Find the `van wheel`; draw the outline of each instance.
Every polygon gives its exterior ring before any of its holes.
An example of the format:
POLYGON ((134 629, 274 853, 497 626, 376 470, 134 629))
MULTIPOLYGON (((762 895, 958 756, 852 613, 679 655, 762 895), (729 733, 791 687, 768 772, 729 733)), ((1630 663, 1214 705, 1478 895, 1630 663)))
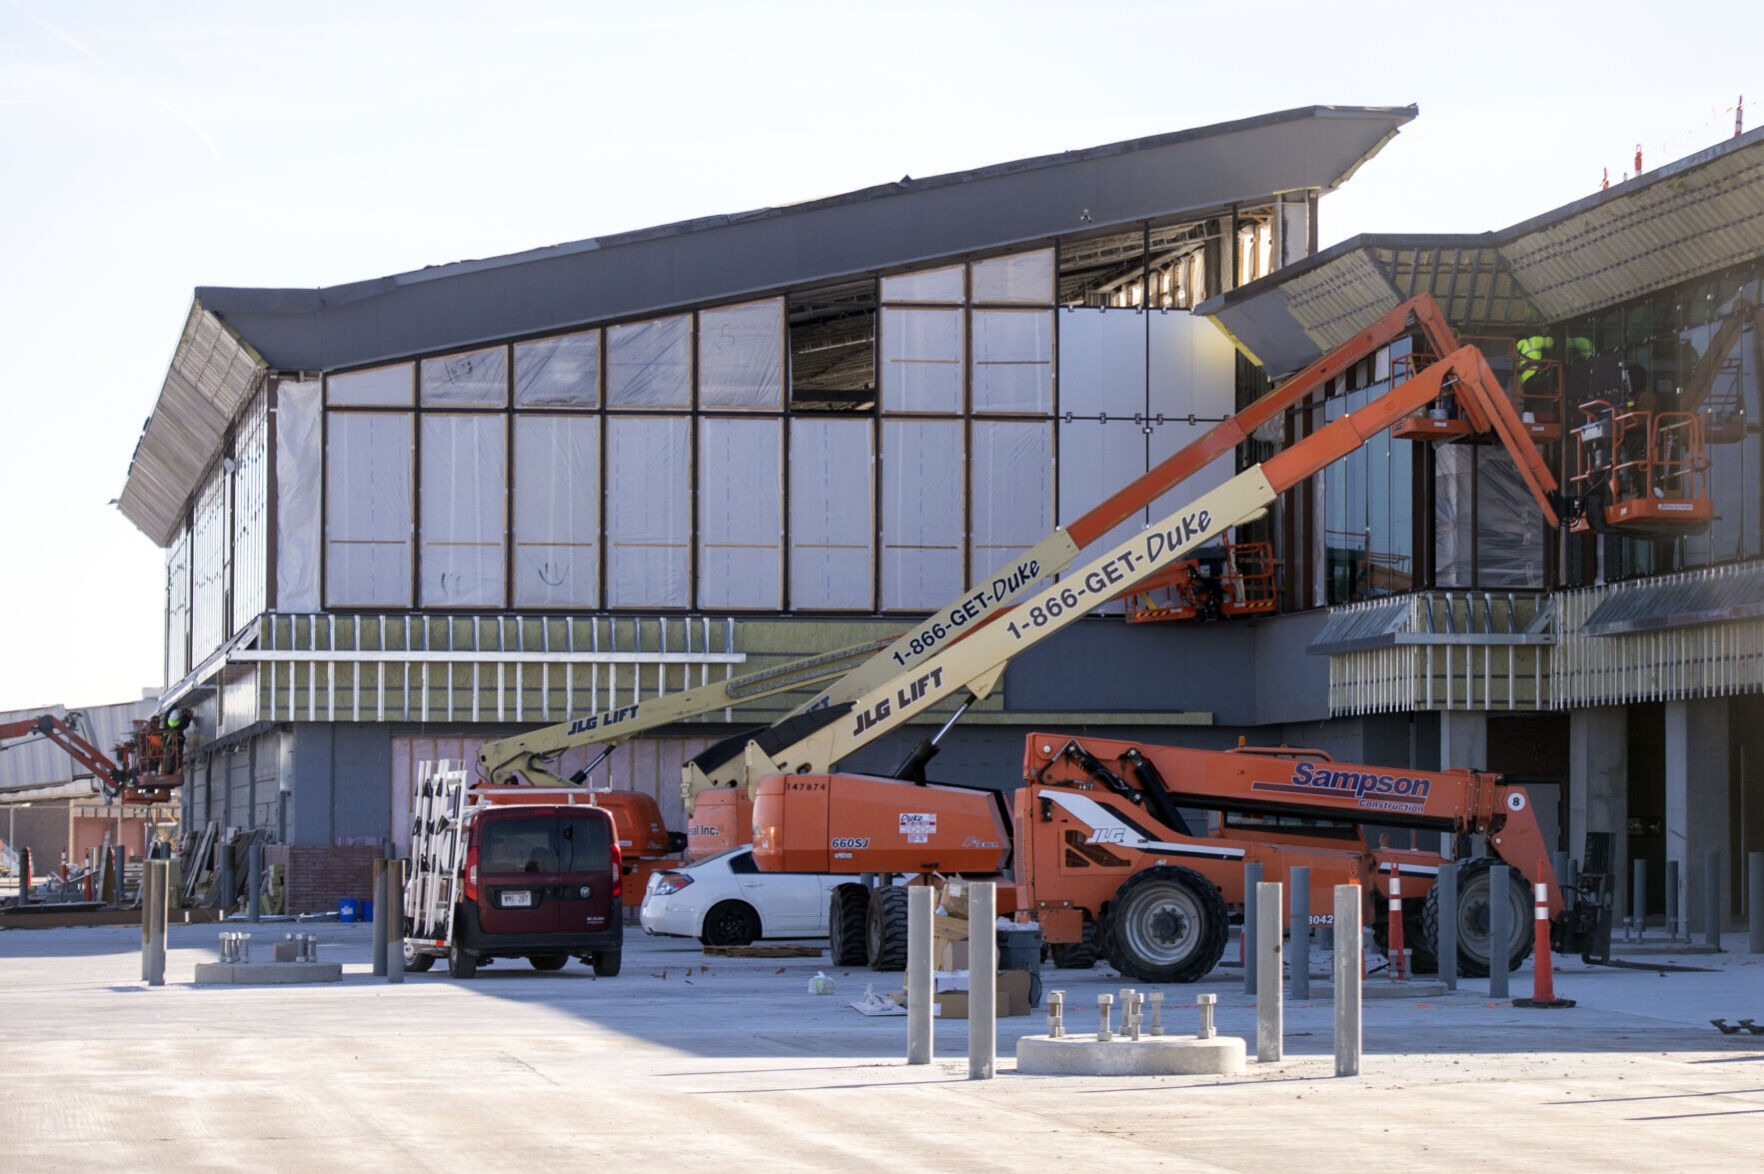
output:
POLYGON ((448 972, 451 977, 458 979, 469 979, 475 976, 478 966, 478 960, 476 955, 454 943, 449 946, 448 959, 448 972))
POLYGON ((410 944, 406 943, 403 948, 404 968, 405 972, 420 973, 430 970, 434 963, 435 955, 417 952, 410 944))
POLYGON ((547 972, 560 970, 564 967, 569 957, 563 954, 554 955, 544 955, 532 956, 528 959, 535 970, 547 972))
POLYGON ((849 883, 836 886, 830 895, 828 924, 830 960, 834 966, 852 966, 863 965, 867 963, 866 919, 869 896, 868 888, 860 884, 849 883))
POLYGON ((597 977, 611 977, 619 975, 622 958, 622 946, 592 952, 590 956, 591 965, 597 977))
POLYGON ((713 907, 705 916, 700 940, 706 946, 744 946, 750 944, 760 933, 759 917, 751 907, 740 901, 725 901, 713 907))

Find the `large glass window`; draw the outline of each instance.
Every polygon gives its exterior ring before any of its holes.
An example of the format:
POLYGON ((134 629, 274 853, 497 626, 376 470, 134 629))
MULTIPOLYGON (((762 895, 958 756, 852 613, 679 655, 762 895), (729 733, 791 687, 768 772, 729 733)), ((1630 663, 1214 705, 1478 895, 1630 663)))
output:
POLYGON ((409 413, 330 412, 327 421, 326 466, 326 607, 407 607, 411 605, 413 421, 409 413))
POLYGON ((782 606, 783 537, 782 420, 775 418, 736 419, 706 418, 700 422, 700 481, 698 548, 698 605, 705 608, 777 609, 782 606))
POLYGON ((592 608, 599 605, 600 453, 600 418, 593 416, 518 416, 515 422, 514 578, 515 607, 592 608))
POLYGON ((506 417, 502 415, 460 415, 425 413, 422 417, 421 450, 421 502, 420 605, 427 607, 503 607, 505 598, 506 466, 506 417))
POLYGON ((691 546, 690 495, 691 420, 686 417, 620 417, 607 420, 607 606, 684 608, 690 605, 689 581, 691 546))

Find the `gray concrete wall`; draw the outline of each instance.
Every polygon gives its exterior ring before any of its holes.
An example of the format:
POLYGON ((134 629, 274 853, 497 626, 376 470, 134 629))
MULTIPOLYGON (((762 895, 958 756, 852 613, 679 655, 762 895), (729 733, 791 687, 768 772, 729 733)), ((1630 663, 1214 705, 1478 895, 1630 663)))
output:
POLYGON ((1588 831, 1613 833, 1614 845, 1612 866, 1615 884, 1614 917, 1620 919, 1628 910, 1627 831, 1628 762, 1627 743, 1627 712, 1624 706, 1609 706, 1573 711, 1570 716, 1568 807, 1570 856, 1582 860, 1588 831))
POLYGON ((1088 619, 1013 658, 1005 672, 1004 694, 1007 711, 1202 712, 1213 714, 1214 725, 1256 724, 1257 624, 1228 621, 1211 624, 1126 624, 1116 619, 1088 619))
POLYGON ((1730 890, 1733 856, 1729 832, 1730 796, 1728 701, 1724 699, 1672 701, 1665 703, 1665 737, 1666 859, 1680 861, 1681 908, 1692 931, 1701 932, 1705 925, 1705 859, 1707 851, 1720 851, 1723 863, 1718 908, 1724 913, 1733 907, 1730 890))
POLYGON ((70 818, 68 806, 64 801, 28 805, 8 805, 0 808, 0 839, 16 850, 31 849, 34 876, 40 878, 59 865, 61 853, 68 849, 70 841, 70 818))
POLYGON ((1244 666, 1230 666, 1231 673, 1243 672, 1255 691, 1252 723, 1263 725, 1323 721, 1329 718, 1329 657, 1308 655, 1307 650, 1329 616, 1326 610, 1319 610, 1258 620, 1253 623, 1254 661, 1244 666))
POLYGON ((328 845, 364 842, 391 836, 390 790, 391 768, 390 725, 341 724, 298 724, 291 727, 291 761, 292 797, 287 842, 297 845, 328 845))

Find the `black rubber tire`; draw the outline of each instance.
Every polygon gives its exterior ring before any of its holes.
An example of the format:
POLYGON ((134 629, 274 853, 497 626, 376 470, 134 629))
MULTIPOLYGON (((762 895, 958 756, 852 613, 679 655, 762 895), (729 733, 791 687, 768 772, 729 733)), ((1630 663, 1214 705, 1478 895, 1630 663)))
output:
POLYGON ((1073 943, 1051 943, 1048 949, 1050 960, 1057 969, 1092 969, 1101 956, 1097 924, 1087 916, 1084 921, 1081 941, 1073 943))
POLYGON ((475 976, 478 968, 478 957, 455 943, 449 946, 448 961, 448 972, 451 977, 457 979, 470 979, 475 976))
POLYGON ((619 974, 622 963, 622 946, 592 952, 588 959, 597 977, 613 977, 619 974))
MULTIPOLYGON (((1420 903, 1411 898, 1405 898, 1404 915, 1404 946, 1409 954, 1410 972, 1416 975, 1438 973, 1438 960, 1434 947, 1424 937, 1422 915, 1419 911, 1420 903)), ((1374 927, 1373 938, 1377 949, 1389 956, 1388 911, 1386 907, 1374 927)))
POLYGON ((760 936, 761 926, 757 912, 750 906, 738 900, 726 900, 712 907, 706 914, 702 924, 701 943, 707 946, 748 946, 760 936))
POLYGON ((870 891, 859 883, 840 884, 833 889, 829 903, 829 954, 832 964, 838 966, 857 966, 867 964, 865 925, 870 891))
POLYGON ((529 962, 535 970, 546 972, 561 970, 566 964, 569 956, 562 954, 553 954, 545 955, 529 956, 529 962))
POLYGON ((884 885, 871 890, 865 920, 866 961, 871 968, 878 971, 902 971, 906 967, 908 944, 908 917, 909 895, 905 886, 884 885))
POLYGON ((1221 892, 1205 876, 1187 868, 1164 865, 1146 869, 1131 876, 1116 893, 1105 914, 1103 929, 1105 955, 1111 964, 1124 975, 1151 983, 1197 983, 1213 970, 1224 952, 1228 937, 1228 914, 1221 892))
MULTIPOLYGON (((1492 952, 1489 939, 1490 868, 1502 861, 1481 856, 1458 864, 1458 976, 1463 977, 1488 977, 1492 952)), ((1532 949, 1534 935, 1532 897, 1526 881, 1516 868, 1509 868, 1509 973, 1516 972, 1532 949)), ((1437 959, 1441 912, 1439 898, 1440 889, 1436 882, 1422 903, 1419 942, 1437 959)))
POLYGON ((403 949, 404 961, 404 970, 408 973, 423 973, 431 969, 436 959, 434 955, 416 952, 410 945, 406 944, 403 949))

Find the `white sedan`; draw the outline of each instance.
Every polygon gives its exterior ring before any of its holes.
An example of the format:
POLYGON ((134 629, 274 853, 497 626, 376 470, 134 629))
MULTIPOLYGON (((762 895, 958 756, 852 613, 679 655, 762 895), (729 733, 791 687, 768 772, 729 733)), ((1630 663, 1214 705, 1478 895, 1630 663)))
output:
POLYGON ((753 860, 751 845, 743 845, 678 869, 651 874, 640 911, 641 925, 647 934, 698 938, 706 945, 745 945, 760 938, 826 937, 832 888, 848 878, 817 874, 762 873, 753 860))

